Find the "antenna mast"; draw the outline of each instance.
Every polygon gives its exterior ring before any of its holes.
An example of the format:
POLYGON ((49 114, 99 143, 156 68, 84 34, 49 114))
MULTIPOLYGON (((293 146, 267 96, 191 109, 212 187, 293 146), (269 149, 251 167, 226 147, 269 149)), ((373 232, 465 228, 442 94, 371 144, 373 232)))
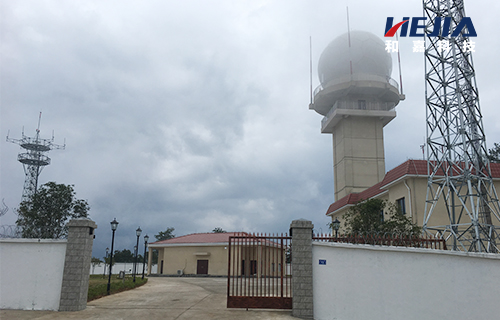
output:
POLYGON ((310 106, 312 106, 313 102, 313 98, 312 75, 313 71, 312 70, 312 36, 310 36, 310 106))
POLYGON ((353 74, 352 57, 351 50, 351 46, 350 29, 349 14, 348 5, 346 8, 347 20, 348 37, 349 47, 349 51, 350 67, 350 71, 351 77, 353 74))
MULTIPOLYGON (((454 250, 481 252, 500 252, 497 241, 500 231, 500 209, 497 194, 493 183, 486 145, 471 50, 466 50, 468 38, 463 36, 463 31, 458 37, 426 37, 425 64, 426 94, 427 148, 428 184, 423 228, 425 232, 437 234, 445 238, 454 250), (449 44, 449 50, 444 49, 441 40, 449 44)), ((450 17, 452 31, 465 15, 464 0, 445 1, 431 0, 422 0, 428 23, 425 27, 425 35, 430 34, 434 27, 433 23, 436 18, 450 17)))
POLYGON ((51 139, 41 139, 39 136, 40 132, 41 112, 40 113, 35 138, 28 137, 24 135, 24 128, 21 139, 12 139, 7 135, 6 141, 18 144, 27 151, 18 154, 18 161, 23 164, 25 173, 25 179, 22 197, 22 201, 28 200, 30 198, 36 193, 38 184, 38 178, 44 167, 50 164, 50 158, 44 154, 53 149, 65 149, 65 144, 61 146, 53 143, 54 139, 53 135, 51 139))

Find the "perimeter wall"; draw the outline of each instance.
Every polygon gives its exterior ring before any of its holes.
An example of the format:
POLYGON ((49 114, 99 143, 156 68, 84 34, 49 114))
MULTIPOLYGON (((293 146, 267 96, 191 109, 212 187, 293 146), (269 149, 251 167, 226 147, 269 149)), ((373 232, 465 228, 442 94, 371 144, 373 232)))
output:
POLYGON ((457 252, 411 248, 387 247, 333 243, 313 242, 313 290, 314 320, 335 319, 341 320, 360 319, 496 319, 500 316, 498 306, 500 295, 500 255, 457 252))
POLYGON ((0 239, 0 309, 45 310, 58 310, 59 308, 67 242, 67 240, 39 239, 0 239))
POLYGON ((43 310, 76 311, 86 309, 89 280, 89 270, 94 234, 94 230, 97 226, 94 221, 86 218, 71 219, 68 223, 68 238, 63 240, 57 239, 24 239, 12 238, 0 239, 0 309, 43 310))

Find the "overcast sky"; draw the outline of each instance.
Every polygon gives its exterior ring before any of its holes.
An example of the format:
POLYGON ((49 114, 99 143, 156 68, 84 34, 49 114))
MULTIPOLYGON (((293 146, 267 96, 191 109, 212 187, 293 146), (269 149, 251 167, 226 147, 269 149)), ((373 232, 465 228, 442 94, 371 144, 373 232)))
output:
MULTIPOLYGON (((316 231, 327 231, 325 213, 333 198, 332 136, 319 133, 322 116, 309 109, 309 36, 313 44, 313 87, 318 86, 317 65, 320 54, 330 41, 347 31, 346 6, 350 6, 350 29, 370 31, 382 38, 387 16, 394 16, 397 23, 404 16, 422 16, 422 1, 371 1, 367 0, 281 1, 152 1, 26 1, 0 1, 1 53, 0 196, 10 208, 18 207, 25 177, 22 165, 16 160, 21 147, 4 141, 9 129, 11 138, 21 138, 22 128, 27 136, 34 136, 40 110, 42 114, 41 138, 50 138, 54 129, 56 145, 66 143, 66 149, 50 151, 52 162, 40 175, 40 184, 50 181, 74 185, 78 198, 89 200, 90 216, 98 224, 93 255, 102 257, 111 240, 110 222, 115 216, 119 223, 114 248, 132 250, 135 243, 135 230, 139 225, 150 237, 173 226, 177 236, 197 232, 209 232, 217 226, 229 231, 266 232, 286 232, 292 219, 304 218, 312 220, 316 231)), ((397 108, 397 116, 385 129, 386 171, 410 158, 422 158, 420 146, 425 138, 424 53, 412 53, 412 38, 400 38, 400 45, 405 99, 397 108)), ((494 25, 500 8, 500 1, 470 1, 466 1, 466 14, 472 18, 477 34, 474 61, 488 147, 500 141, 500 113, 497 100, 500 69, 497 58, 500 44, 494 25)), ((17 216, 10 210, 0 221, 2 225, 14 224, 17 216)), ((397 55, 393 53, 393 78, 398 80, 397 55)))

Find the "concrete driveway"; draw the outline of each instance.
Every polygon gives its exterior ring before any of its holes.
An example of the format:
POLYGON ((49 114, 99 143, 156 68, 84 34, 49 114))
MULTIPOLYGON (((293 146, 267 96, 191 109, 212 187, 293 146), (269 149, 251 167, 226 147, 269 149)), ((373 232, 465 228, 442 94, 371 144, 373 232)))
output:
POLYGON ((42 319, 46 320, 59 319, 147 319, 152 320, 159 319, 163 320, 230 319, 299 319, 291 316, 291 310, 283 311, 273 311, 250 309, 226 309, 226 294, 227 282, 226 278, 189 278, 151 277, 146 285, 139 288, 105 297, 89 302, 86 309, 78 312, 30 311, 10 310, 0 310, 0 319, 42 319))

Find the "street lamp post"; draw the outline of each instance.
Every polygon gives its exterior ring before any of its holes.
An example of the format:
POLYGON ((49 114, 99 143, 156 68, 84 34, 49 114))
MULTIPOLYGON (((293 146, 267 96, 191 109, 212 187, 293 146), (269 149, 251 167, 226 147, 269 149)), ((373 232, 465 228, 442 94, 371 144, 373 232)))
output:
POLYGON ((110 256, 109 271, 108 283, 107 288, 107 295, 111 294, 110 293, 110 284, 112 271, 112 267, 113 261, 112 263, 113 258, 113 254, 114 242, 115 232, 117 228, 119 223, 115 220, 117 219, 115 217, 114 219, 111 223, 110 221, 112 232, 112 240, 110 256))
POLYGON ((133 282, 137 281, 136 280, 137 267, 138 251, 139 238, 141 234, 142 230, 141 231, 140 227, 136 230, 137 242, 136 247, 134 267, 134 271, 133 282))
POLYGON ((336 217, 335 220, 332 222, 334 230, 335 230, 335 237, 337 240, 338 236, 338 231, 340 227, 340 222, 336 217))
POLYGON ((133 247, 133 253, 134 261, 132 271, 132 275, 133 277, 136 272, 136 260, 135 262, 136 254, 138 249, 137 245, 133 247))
POLYGON ((106 250, 106 254, 104 260, 104 264, 103 279, 105 278, 106 261, 107 257, 108 258, 109 253, 109 249, 107 246, 106 250))
POLYGON ((146 249, 148 242, 149 238, 147 234, 145 237, 144 235, 144 242, 145 240, 144 247, 144 251, 143 262, 143 266, 142 279, 144 279, 145 266, 146 256, 146 249))

